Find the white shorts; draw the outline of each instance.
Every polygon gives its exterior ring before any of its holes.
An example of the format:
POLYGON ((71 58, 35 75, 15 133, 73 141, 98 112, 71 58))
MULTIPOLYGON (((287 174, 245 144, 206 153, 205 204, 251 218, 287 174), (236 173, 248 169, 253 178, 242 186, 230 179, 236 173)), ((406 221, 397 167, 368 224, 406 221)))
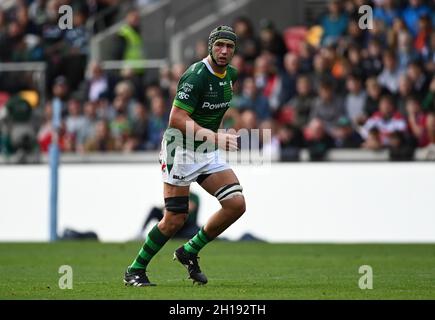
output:
POLYGON ((226 161, 222 159, 218 149, 214 151, 206 153, 200 153, 177 146, 171 150, 167 150, 167 141, 163 138, 159 158, 161 165, 163 182, 173 185, 180 186, 187 186, 196 181, 199 176, 205 174, 210 174, 226 170, 231 168, 226 161))

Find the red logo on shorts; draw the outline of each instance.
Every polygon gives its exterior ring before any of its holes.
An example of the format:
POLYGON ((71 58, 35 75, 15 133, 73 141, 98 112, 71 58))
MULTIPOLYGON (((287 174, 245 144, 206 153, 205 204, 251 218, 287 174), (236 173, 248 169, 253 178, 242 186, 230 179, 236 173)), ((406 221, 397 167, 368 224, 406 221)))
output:
POLYGON ((162 171, 164 171, 166 167, 166 164, 164 163, 162 163, 161 168, 162 171))

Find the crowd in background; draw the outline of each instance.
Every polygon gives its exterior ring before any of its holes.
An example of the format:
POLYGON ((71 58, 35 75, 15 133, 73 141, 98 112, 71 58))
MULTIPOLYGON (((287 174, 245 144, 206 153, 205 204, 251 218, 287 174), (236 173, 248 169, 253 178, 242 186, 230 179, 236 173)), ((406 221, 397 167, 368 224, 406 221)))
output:
MULTIPOLYGON (((280 154, 282 160, 298 160, 300 149, 308 149, 311 160, 322 160, 329 150, 336 148, 381 150, 388 149, 393 160, 412 160, 415 149, 435 145, 435 13, 434 2, 419 0, 400 1, 388 0, 376 0, 372 2, 361 0, 327 1, 326 11, 312 24, 303 26, 290 26, 281 33, 270 20, 261 20, 257 29, 248 17, 239 17, 231 23, 238 36, 237 50, 232 63, 238 70, 238 81, 234 84, 232 106, 226 114, 222 124, 224 128, 271 129, 273 141, 262 146, 280 154), (366 3, 372 6, 374 15, 373 28, 361 28, 358 8, 366 3)), ((159 149, 163 131, 167 128, 168 118, 179 79, 190 63, 200 60, 208 54, 206 38, 197 42, 194 60, 161 68, 157 78, 145 81, 144 70, 124 69, 120 73, 106 72, 97 61, 89 61, 90 34, 83 24, 94 12, 89 4, 100 1, 84 1, 37 0, 20 2, 8 12, 0 12, 0 58, 2 62, 49 61, 48 101, 40 106, 31 94, 19 85, 25 77, 21 76, 15 81, 0 75, 0 111, 9 110, 9 116, 16 114, 19 123, 31 118, 35 132, 34 141, 39 151, 47 152, 52 136, 52 115, 54 98, 62 104, 62 119, 59 142, 63 152, 129 152, 159 149), (54 23, 57 17, 56 9, 62 2, 77 6, 74 15, 74 29, 61 31, 54 23)), ((136 10, 126 13, 126 23, 130 28, 118 35, 113 47, 113 59, 127 59, 135 54, 130 45, 138 44, 140 18, 136 10)), ((1 147, 3 152, 14 150, 14 137, 3 130, 1 147)), ((28 149, 32 149, 32 137, 27 136, 21 143, 28 149)))

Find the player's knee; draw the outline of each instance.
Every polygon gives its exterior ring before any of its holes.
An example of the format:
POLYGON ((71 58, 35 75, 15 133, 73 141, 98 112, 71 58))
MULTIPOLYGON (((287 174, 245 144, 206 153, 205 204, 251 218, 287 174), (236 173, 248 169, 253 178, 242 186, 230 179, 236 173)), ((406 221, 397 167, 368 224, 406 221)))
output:
POLYGON ((233 198, 235 203, 234 204, 234 209, 240 216, 244 214, 246 210, 246 203, 244 197, 240 195, 233 198))
POLYGON ((188 214, 175 214, 168 212, 164 217, 161 222, 161 226, 164 231, 168 234, 173 234, 177 232, 184 224, 188 217, 188 214))
POLYGON ((240 216, 244 214, 246 210, 246 205, 244 197, 242 195, 238 195, 226 200, 222 202, 222 206, 226 209, 231 211, 234 215, 240 216))
POLYGON ((214 195, 221 203, 222 207, 230 211, 235 215, 240 216, 246 211, 246 207, 245 200, 242 193, 243 189, 239 183, 234 183, 223 186, 216 191, 214 195))

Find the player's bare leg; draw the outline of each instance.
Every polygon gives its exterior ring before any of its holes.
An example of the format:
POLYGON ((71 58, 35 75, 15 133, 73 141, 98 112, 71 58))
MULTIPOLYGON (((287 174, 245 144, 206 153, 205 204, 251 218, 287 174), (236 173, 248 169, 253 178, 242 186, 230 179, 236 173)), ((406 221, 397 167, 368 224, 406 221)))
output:
POLYGON ((140 287, 153 286, 154 284, 150 282, 146 274, 146 270, 149 263, 154 256, 165 244, 183 225, 187 219, 188 211, 189 186, 175 186, 165 183, 164 188, 165 210, 163 219, 156 225, 153 228, 148 234, 145 242, 134 261, 127 269, 124 276, 124 281, 125 285, 140 287))
MULTIPOLYGON (((242 216, 246 209, 245 200, 242 194, 238 194, 221 201, 222 208, 212 215, 204 227, 204 230, 209 237, 214 238, 218 236, 242 216)), ((239 184, 237 177, 231 169, 211 174, 201 185, 207 192, 213 195, 222 187, 234 184, 239 184)))
POLYGON ((228 169, 223 171, 211 174, 200 185, 208 192, 218 198, 221 202, 222 208, 215 213, 208 221, 204 227, 188 242, 176 250, 174 254, 174 259, 176 259, 186 267, 190 277, 195 282, 202 284, 207 283, 207 279, 200 269, 197 261, 198 257, 197 254, 206 244, 215 238, 225 230, 233 223, 240 218, 246 209, 244 197, 241 193, 242 189, 237 178, 232 170, 228 169))

